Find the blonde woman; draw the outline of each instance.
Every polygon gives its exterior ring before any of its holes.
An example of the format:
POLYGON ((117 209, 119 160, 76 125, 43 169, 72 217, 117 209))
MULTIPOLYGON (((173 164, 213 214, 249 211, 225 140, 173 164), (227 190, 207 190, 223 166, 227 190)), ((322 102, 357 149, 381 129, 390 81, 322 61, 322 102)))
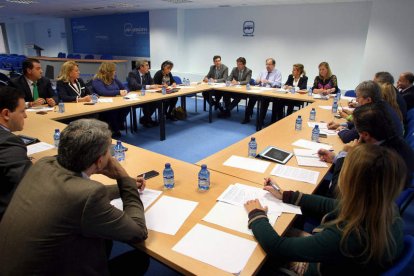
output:
POLYGON ((313 93, 324 94, 322 95, 332 94, 336 94, 338 91, 337 76, 333 75, 330 67, 328 63, 326 62, 321 62, 318 67, 319 69, 319 75, 315 78, 313 88, 313 93))
POLYGON ((391 107, 396 113, 400 119, 402 122, 403 120, 403 116, 399 106, 397 102, 397 95, 395 92, 395 88, 392 84, 388 83, 384 83, 380 85, 381 89, 381 92, 383 100, 388 103, 391 107))
MULTIPOLYGON (((373 144, 364 144, 353 148, 345 159, 339 178, 338 187, 338 196, 337 200, 315 195, 308 195, 292 191, 280 192, 270 186, 263 187, 277 198, 284 202, 300 206, 303 214, 307 216, 321 219, 321 225, 314 229, 313 234, 306 237, 280 237, 269 223, 266 214, 267 208, 262 206, 258 200, 248 201, 245 206, 249 214, 249 226, 252 230, 255 237, 264 250, 268 254, 269 260, 264 269, 275 269, 275 263, 288 262, 298 262, 291 269, 300 275, 377 275, 389 268, 402 252, 404 247, 403 238, 403 222, 399 214, 398 208, 394 202, 404 187, 406 171, 406 167, 401 158, 392 150, 373 144)), ((272 180, 266 178, 266 184, 272 180)))
POLYGON ((71 61, 66 61, 62 66, 59 75, 57 79, 57 92, 60 100, 64 102, 87 102, 91 101, 91 91, 87 87, 84 82, 80 77, 79 79, 80 73, 77 62, 71 61))
MULTIPOLYGON (((115 78, 116 72, 116 65, 111 62, 103 62, 100 66, 97 73, 94 77, 92 85, 94 92, 101 96, 113 97, 118 95, 123 96, 127 95, 127 91, 124 86, 119 80, 115 78)), ((128 114, 130 110, 129 108, 125 108, 104 112, 99 115, 100 119, 108 123, 112 131, 112 138, 119 138, 121 134, 120 130, 125 129, 124 123, 128 114)))

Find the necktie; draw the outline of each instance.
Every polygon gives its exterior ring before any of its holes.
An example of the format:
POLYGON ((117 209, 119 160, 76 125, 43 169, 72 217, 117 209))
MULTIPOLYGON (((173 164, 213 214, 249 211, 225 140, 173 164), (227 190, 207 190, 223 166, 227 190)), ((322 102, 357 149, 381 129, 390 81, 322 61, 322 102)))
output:
POLYGON ((145 76, 143 75, 141 75, 141 85, 144 85, 145 83, 145 76))
POLYGON ((36 82, 33 82, 33 98, 35 102, 39 97, 38 88, 38 87, 36 82))
POLYGON ((266 78, 266 80, 269 80, 270 72, 268 72, 266 78))
POLYGON ((219 71, 218 67, 217 69, 216 67, 215 74, 215 79, 218 79, 219 71))

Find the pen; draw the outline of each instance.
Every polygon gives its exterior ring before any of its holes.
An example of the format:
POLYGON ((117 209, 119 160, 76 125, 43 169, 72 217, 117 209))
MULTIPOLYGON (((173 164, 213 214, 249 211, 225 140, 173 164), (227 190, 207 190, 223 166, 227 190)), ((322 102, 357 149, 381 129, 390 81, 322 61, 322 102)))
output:
POLYGON ((142 176, 142 177, 145 181, 145 174, 146 176, 145 172, 142 176))
MULTIPOLYGON (((281 189, 280 188, 276 183, 274 183, 269 179, 268 178, 266 185, 269 186, 270 186, 277 191, 280 192, 281 189)), ((266 181, 266 178, 265 179, 266 181)))

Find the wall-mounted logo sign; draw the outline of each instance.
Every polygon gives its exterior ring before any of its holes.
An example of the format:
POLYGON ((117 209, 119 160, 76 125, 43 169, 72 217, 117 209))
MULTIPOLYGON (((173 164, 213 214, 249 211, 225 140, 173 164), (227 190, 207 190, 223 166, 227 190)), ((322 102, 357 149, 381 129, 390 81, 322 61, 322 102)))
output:
POLYGON ((124 35, 128 37, 129 36, 138 35, 147 34, 148 32, 148 28, 142 27, 134 27, 132 23, 128 23, 128 22, 124 24, 124 35))
POLYGON ((251 37, 255 35, 254 34, 255 25, 254 21, 245 21, 243 24, 243 36, 251 37))

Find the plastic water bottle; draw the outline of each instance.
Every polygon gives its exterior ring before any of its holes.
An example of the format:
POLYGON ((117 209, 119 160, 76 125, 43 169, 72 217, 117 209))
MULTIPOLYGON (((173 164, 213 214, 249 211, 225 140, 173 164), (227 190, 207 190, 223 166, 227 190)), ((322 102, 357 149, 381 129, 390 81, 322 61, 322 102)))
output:
POLYGON ((247 83, 246 86, 246 90, 250 90, 251 88, 250 83, 247 83))
POLYGON ((229 80, 226 80, 226 87, 229 87, 231 83, 229 80))
POLYGON ((211 85, 212 83, 212 78, 209 78, 208 81, 208 85, 211 85))
POLYGON ((98 103, 98 98, 99 98, 97 94, 95 93, 94 92, 91 96, 92 100, 92 104, 93 103, 95 104, 98 103))
POLYGON ((210 173, 207 168, 207 165, 203 164, 201 167, 201 169, 198 175, 198 189, 202 191, 206 191, 209 190, 210 186, 210 173))
POLYGON ((145 96, 146 92, 146 88, 145 85, 142 85, 141 92, 141 96, 145 96))
POLYGON ((309 120, 311 121, 315 121, 316 117, 316 112, 315 108, 312 108, 310 112, 310 115, 309 120))
POLYGON ((188 78, 187 77, 186 85, 189 86, 191 85, 190 79, 188 78))
POLYGON ((255 139, 255 137, 251 137, 251 139, 249 143, 248 144, 248 157, 252 157, 255 158, 257 154, 257 143, 255 139))
POLYGON ((341 93, 342 92, 338 91, 335 96, 335 98, 338 100, 336 101, 340 101, 341 97, 341 93))
POLYGON ((64 113, 65 111, 65 106, 63 101, 61 100, 60 99, 58 106, 58 112, 60 113, 64 113))
POLYGON ((312 131, 311 141, 312 140, 314 142, 319 142, 319 134, 320 132, 318 124, 317 126, 316 124, 312 131))
POLYGON ((166 163, 163 172, 163 176, 164 188, 166 189, 170 189, 174 188, 174 173, 171 167, 170 163, 166 163))
POLYGON ((59 129, 55 129, 55 130, 53 137, 54 141, 54 145, 57 149, 58 148, 60 140, 60 131, 59 129))
POLYGON ((335 114, 337 113, 338 109, 338 102, 336 98, 335 97, 333 102, 332 109, 332 113, 335 114))
POLYGON ((297 131, 301 131, 302 129, 302 119, 300 115, 299 115, 296 120, 295 125, 295 130, 297 131))
POLYGON ((164 85, 162 88, 162 95, 166 95, 166 88, 164 85))
POLYGON ((294 86, 292 86, 291 91, 292 94, 295 94, 296 91, 294 86))
POLYGON ((125 148, 123 146, 121 141, 119 140, 118 140, 114 148, 114 152, 116 160, 120 162, 125 160, 125 148))
POLYGON ((312 87, 309 87, 308 92, 308 96, 312 97, 313 91, 312 92, 312 87))

